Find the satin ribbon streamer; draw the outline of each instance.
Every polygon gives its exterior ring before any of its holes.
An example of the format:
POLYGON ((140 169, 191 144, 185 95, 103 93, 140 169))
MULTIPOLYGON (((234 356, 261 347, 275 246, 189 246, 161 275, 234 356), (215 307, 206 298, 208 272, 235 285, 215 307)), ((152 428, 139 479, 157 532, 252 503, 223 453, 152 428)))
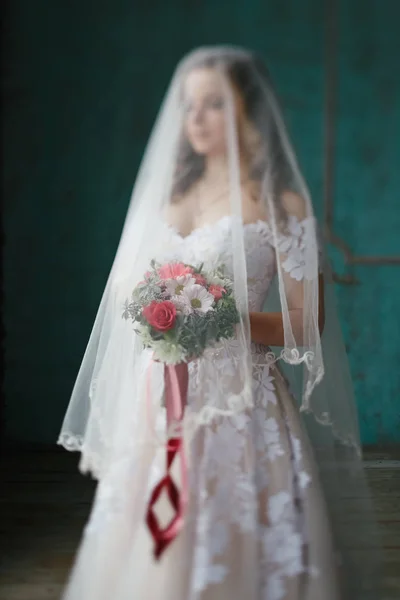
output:
POLYGON ((176 537, 183 527, 185 509, 188 497, 187 470, 182 433, 180 429, 176 431, 176 425, 182 421, 187 398, 188 382, 188 366, 186 362, 175 365, 164 365, 165 399, 167 418, 167 430, 172 424, 177 434, 167 440, 166 474, 153 490, 149 502, 146 521, 155 543, 154 554, 157 561, 169 545, 176 537), (175 513, 169 524, 165 528, 161 528, 154 511, 154 507, 164 489, 165 489, 175 513), (181 493, 173 480, 170 471, 176 457, 180 458, 181 480, 181 493))

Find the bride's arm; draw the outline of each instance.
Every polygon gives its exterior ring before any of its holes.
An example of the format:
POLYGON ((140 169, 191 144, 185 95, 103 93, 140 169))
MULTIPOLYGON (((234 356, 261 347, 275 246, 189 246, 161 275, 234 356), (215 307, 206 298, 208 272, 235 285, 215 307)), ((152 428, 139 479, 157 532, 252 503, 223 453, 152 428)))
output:
MULTIPOLYGON (((250 312, 250 323, 251 337, 254 342, 268 346, 284 346, 284 330, 282 312, 269 313, 257 312, 250 312)), ((289 311, 293 333, 298 345, 301 345, 303 341, 303 308, 299 306, 297 308, 292 300, 288 296, 288 302, 290 302, 289 311)), ((324 310, 324 285, 323 276, 319 275, 319 293, 318 320, 319 330, 322 335, 325 317, 324 310)), ((297 290, 298 294, 300 296, 299 290, 297 290)))
MULTIPOLYGON (((278 258, 282 265, 282 276, 293 334, 298 345, 303 344, 303 314, 304 292, 303 280, 295 278, 290 274, 290 268, 285 267, 285 262, 290 254, 290 249, 287 254, 279 254, 278 258)), ((250 318, 251 337, 254 342, 270 346, 284 346, 284 329, 282 313, 278 312, 274 313, 252 312, 250 318)), ((304 200, 296 194, 291 192, 285 192, 282 197, 282 205, 288 215, 294 217, 300 222, 306 217, 306 213, 304 200)), ((323 330, 325 317, 324 302, 324 285, 323 276, 320 275, 318 281, 318 323, 320 334, 323 330)))

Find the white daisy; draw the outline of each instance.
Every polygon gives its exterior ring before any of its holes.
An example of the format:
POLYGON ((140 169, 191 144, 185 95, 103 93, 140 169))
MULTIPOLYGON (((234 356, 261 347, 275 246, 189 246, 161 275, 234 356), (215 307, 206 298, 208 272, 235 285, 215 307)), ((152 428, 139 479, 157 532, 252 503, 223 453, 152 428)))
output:
POLYGON ((186 315, 192 314, 193 312, 200 313, 206 313, 211 310, 213 310, 212 306, 214 302, 214 296, 207 291, 204 287, 198 284, 192 284, 184 288, 179 295, 172 297, 172 299, 178 310, 180 310, 186 315))
POLYGON ((193 285, 195 283, 195 279, 189 274, 185 274, 187 275, 182 275, 175 278, 166 280, 165 282, 166 290, 170 296, 180 295, 183 290, 189 285, 193 285))

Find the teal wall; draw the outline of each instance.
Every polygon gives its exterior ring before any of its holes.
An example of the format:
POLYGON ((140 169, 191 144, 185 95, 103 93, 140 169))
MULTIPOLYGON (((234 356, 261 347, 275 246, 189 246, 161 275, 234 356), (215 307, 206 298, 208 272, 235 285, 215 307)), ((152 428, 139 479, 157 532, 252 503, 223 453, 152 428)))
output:
MULTIPOLYGON (((321 0, 272 0, 262 3, 255 0, 174 0, 137 3, 123 0, 112 2, 17 0, 9 3, 5 20, 5 114, 4 289, 6 376, 5 380, 7 432, 11 439, 50 442, 55 441, 118 241, 135 174, 156 113, 177 60, 190 49, 200 44, 231 43, 249 46, 261 52, 267 60, 286 109, 288 121, 320 215, 322 210, 324 66, 323 61, 323 13, 321 0)), ((340 47, 340 107, 335 181, 336 229, 358 253, 399 253, 397 240, 400 212, 396 204, 400 187, 398 164, 399 134, 393 135, 399 123, 398 45, 397 20, 390 1, 341 0, 340 47)), ((364 442, 400 441, 399 316, 400 277, 398 268, 357 268, 361 286, 339 290, 340 307, 355 382, 364 442)))
MULTIPOLYGON (((359 2, 342 0, 341 16, 339 120, 338 124, 336 162, 336 230, 357 255, 400 255, 400 82, 399 72, 400 40, 398 26, 400 19, 400 4, 389 0, 359 2)), ((339 290, 340 305, 348 343, 349 355, 361 419, 363 438, 369 441, 400 441, 400 312, 398 308, 400 291, 400 266, 356 266, 354 274, 360 282, 359 286, 339 290)))

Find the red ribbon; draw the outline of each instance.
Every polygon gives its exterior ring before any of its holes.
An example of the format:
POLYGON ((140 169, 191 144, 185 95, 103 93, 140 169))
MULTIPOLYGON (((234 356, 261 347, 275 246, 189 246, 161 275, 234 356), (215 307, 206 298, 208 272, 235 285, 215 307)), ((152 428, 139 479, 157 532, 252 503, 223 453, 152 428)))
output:
POLYGON ((183 527, 183 518, 188 494, 186 462, 182 434, 180 430, 176 430, 176 425, 182 421, 187 398, 188 380, 188 366, 186 362, 175 365, 164 365, 165 399, 167 418, 167 428, 168 432, 171 425, 175 428, 174 436, 167 441, 166 474, 156 486, 151 495, 148 507, 146 521, 155 543, 154 554, 157 561, 167 547, 176 537, 183 527), (165 528, 161 528, 154 511, 154 507, 164 488, 175 513, 169 524, 165 528), (180 457, 182 487, 181 494, 170 473, 175 457, 180 457))

